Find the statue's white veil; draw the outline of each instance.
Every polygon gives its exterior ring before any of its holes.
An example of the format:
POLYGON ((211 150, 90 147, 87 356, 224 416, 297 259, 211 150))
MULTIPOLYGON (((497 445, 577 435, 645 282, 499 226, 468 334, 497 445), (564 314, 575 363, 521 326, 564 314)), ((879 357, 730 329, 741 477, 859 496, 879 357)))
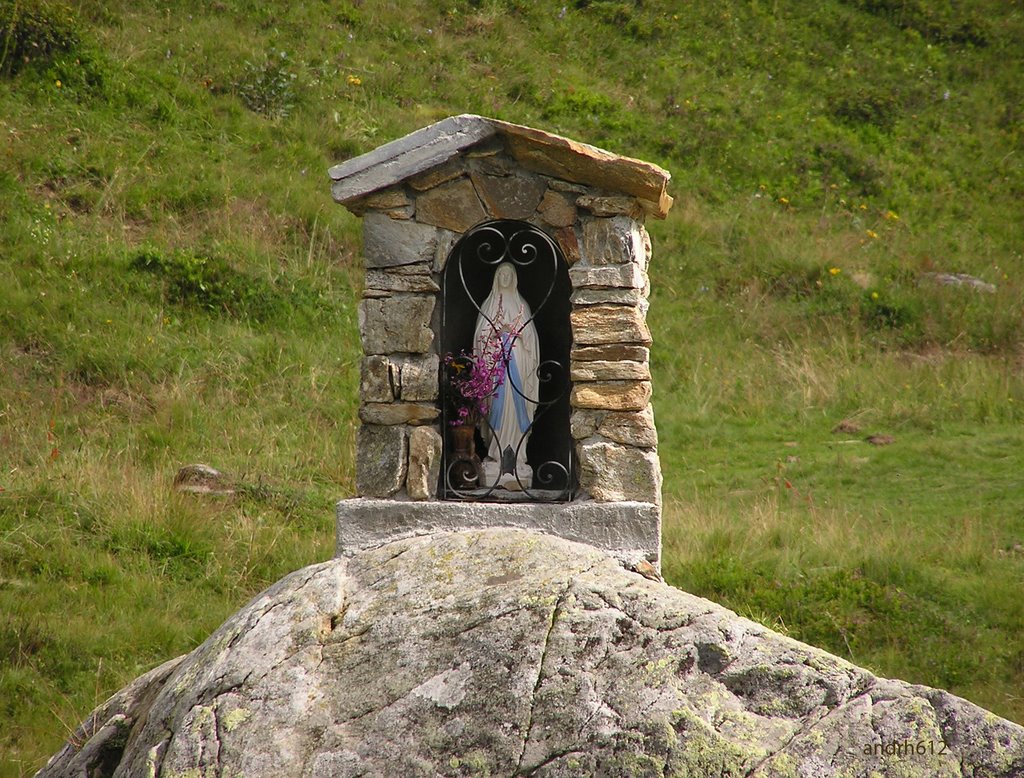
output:
POLYGON ((474 333, 474 348, 477 355, 484 353, 498 338, 505 338, 505 343, 511 343, 506 350, 511 357, 505 389, 501 394, 501 404, 493 403, 490 418, 498 421, 482 431, 488 446, 488 457, 500 463, 506 447, 518 448, 517 471, 526 464, 526 439, 520 442, 533 418, 539 396, 539 341, 529 305, 518 291, 518 277, 515 265, 505 261, 496 269, 491 291, 481 307, 474 333), (511 332, 516 336, 510 341, 507 335, 511 332))

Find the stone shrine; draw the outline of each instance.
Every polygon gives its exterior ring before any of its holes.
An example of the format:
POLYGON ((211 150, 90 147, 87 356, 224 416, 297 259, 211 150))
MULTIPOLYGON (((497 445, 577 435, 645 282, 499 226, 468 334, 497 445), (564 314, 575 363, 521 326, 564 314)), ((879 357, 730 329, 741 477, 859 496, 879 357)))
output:
POLYGON ((356 497, 338 503, 338 555, 349 555, 408 535, 500 525, 538 530, 600 547, 625 561, 660 563, 661 476, 651 399, 650 336, 646 321, 651 249, 644 218, 664 218, 672 202, 666 190, 670 174, 659 167, 534 129, 474 115, 453 116, 330 169, 333 198, 363 219, 365 282, 358 316, 362 346, 356 497))

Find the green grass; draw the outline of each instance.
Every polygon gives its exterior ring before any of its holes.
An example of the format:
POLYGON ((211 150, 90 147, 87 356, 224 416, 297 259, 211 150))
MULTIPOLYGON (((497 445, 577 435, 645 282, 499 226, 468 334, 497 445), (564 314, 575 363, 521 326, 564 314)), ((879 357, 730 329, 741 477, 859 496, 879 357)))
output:
POLYGON ((652 224, 655 401, 666 481, 665 570, 670 581, 888 675, 945 687, 1016 721, 1024 721, 1024 550, 1024 154, 1024 15, 998 0, 967 4, 830 0, 811 11, 799 3, 525 2, 518 0, 176 4, 0 0, 0 494, 0 776, 31 774, 93 706, 146 668, 192 648, 250 596, 292 569, 331 556, 333 501, 354 492, 352 446, 356 415, 359 223, 330 200, 327 167, 452 113, 477 112, 558 132, 667 166, 677 201, 668 221, 652 224), (198 460, 225 470, 245 485, 235 497, 178 496, 169 488, 178 466, 198 460), (998 287, 994 294, 935 285, 928 273, 968 273, 998 287), (860 433, 833 433, 842 420, 856 421, 860 433), (864 443, 869 434, 891 435, 891 446, 864 443))

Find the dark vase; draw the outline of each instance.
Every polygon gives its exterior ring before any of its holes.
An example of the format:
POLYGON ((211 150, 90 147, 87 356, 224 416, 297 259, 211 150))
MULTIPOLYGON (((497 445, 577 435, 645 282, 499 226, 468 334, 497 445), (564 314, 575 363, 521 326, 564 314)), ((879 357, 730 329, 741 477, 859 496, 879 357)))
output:
POLYGON ((472 425, 459 425, 451 427, 453 447, 453 453, 447 471, 447 480, 450 487, 456 490, 468 490, 480 488, 483 482, 483 475, 482 464, 475 450, 475 436, 476 428, 472 425))

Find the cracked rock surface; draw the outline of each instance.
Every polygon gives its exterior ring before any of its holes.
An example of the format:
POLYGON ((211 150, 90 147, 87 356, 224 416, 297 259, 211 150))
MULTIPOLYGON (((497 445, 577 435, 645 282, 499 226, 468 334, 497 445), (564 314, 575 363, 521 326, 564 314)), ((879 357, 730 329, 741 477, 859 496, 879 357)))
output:
POLYGON ((1024 729, 946 692, 879 678, 832 655, 772 632, 713 603, 627 571, 603 553, 587 546, 522 530, 488 529, 413 538, 296 571, 254 599, 191 654, 163 665, 136 680, 94 712, 39 776, 135 777, 279 776, 624 776, 971 777, 1024 775, 1024 729))

